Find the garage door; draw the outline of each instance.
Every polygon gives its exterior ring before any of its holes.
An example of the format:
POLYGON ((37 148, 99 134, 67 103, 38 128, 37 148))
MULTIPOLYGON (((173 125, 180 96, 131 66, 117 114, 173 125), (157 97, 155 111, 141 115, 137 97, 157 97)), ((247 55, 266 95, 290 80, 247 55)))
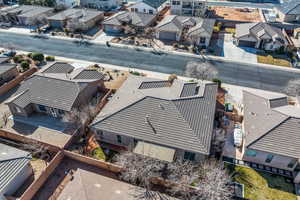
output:
POLYGON ((162 40, 176 40, 176 32, 160 32, 159 34, 159 38, 162 40))
POLYGON ((239 46, 247 47, 251 47, 254 48, 255 46, 255 42, 242 40, 239 40, 239 46))

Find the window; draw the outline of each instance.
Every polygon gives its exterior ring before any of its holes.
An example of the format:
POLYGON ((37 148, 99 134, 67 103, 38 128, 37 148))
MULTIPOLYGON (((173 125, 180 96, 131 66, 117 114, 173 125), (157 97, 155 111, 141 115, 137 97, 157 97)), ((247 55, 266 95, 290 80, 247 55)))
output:
POLYGON ((184 160, 188 160, 193 161, 195 160, 195 153, 189 152, 185 152, 184 155, 184 160))
POLYGON ((120 135, 117 135, 117 141, 118 143, 122 143, 122 139, 120 135))
POLYGON ((272 154, 268 154, 266 160, 265 161, 266 163, 270 163, 272 160, 274 156, 272 154))
POLYGON ((149 12, 149 14, 153 14, 153 10, 150 9, 149 12))
POLYGON ((294 159, 292 160, 291 160, 287 166, 289 168, 293 168, 297 161, 294 159))
POLYGON ((180 1, 172 1, 172 5, 180 5, 180 1))
POLYGON ((200 43, 203 44, 206 42, 206 38, 204 37, 200 37, 200 43))
POLYGON ((255 150, 248 149, 246 152, 246 155, 251 157, 255 157, 257 153, 255 150))
POLYGON ((64 111, 59 109, 58 111, 59 115, 64 115, 64 111))
POLYGON ((143 9, 143 12, 146 13, 146 9, 143 9))
POLYGON ((42 112, 46 112, 46 107, 42 105, 38 105, 39 110, 42 112))

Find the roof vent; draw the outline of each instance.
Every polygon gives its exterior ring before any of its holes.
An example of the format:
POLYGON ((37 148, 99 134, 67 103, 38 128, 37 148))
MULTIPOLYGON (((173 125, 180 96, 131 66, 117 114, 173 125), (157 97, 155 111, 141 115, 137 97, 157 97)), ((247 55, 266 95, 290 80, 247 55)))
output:
POLYGON ((164 106, 161 104, 159 104, 159 108, 163 110, 165 110, 164 106))

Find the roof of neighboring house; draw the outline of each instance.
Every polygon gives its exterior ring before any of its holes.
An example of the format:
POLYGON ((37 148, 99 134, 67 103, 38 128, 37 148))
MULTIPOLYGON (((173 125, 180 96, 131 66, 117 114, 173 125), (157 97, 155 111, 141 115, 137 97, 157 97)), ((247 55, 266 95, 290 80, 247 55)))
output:
MULTIPOLYGON (((194 27, 198 24, 203 22, 203 20, 202 18, 192 17, 183 16, 171 15, 167 15, 156 27, 156 29, 160 31, 173 32, 177 32, 182 31, 183 27, 186 26, 190 27, 194 27)), ((215 20, 209 20, 206 22, 211 23, 215 20)))
POLYGON ((144 27, 150 25, 153 21, 155 19, 155 15, 143 13, 131 12, 125 11, 123 11, 118 13, 108 18, 103 21, 103 24, 108 25, 115 25, 119 26, 123 24, 124 23, 129 23, 133 25, 138 26, 144 27))
POLYGON ((287 96, 280 94, 275 94, 267 91, 261 93, 257 92, 253 93, 246 91, 243 92, 244 106, 244 123, 246 147, 253 149, 296 158, 300 158, 300 145, 299 147, 300 137, 299 131, 300 129, 300 108, 295 106, 289 105, 288 104, 287 96))
POLYGON ((44 68, 40 70, 40 72, 45 73, 64 73, 64 74, 72 72, 75 68, 70 64, 69 63, 61 62, 56 62, 52 64, 51 64, 44 68))
POLYGON ((85 75, 85 69, 80 69, 80 73, 76 70, 65 74, 61 72, 61 68, 56 68, 56 66, 62 66, 69 68, 68 64, 63 65, 61 62, 59 65, 54 64, 55 68, 47 67, 44 71, 36 73, 32 76, 25 80, 13 97, 8 100, 7 103, 13 103, 23 108, 32 103, 38 104, 67 111, 71 111, 72 108, 77 104, 79 93, 87 87, 88 83, 99 80, 103 80, 104 76, 100 73, 96 71, 91 70, 87 70, 88 75, 85 75), (52 69, 58 69, 58 72, 54 73, 52 69), (51 68, 50 73, 44 72, 51 68), (79 75, 80 79, 75 77, 79 75))
POLYGON ((295 15, 299 15, 300 13, 300 4, 299 0, 287 0, 289 1, 285 1, 277 7, 282 13, 286 14, 295 15))
POLYGON ((40 15, 44 13, 48 12, 52 10, 54 10, 54 8, 40 6, 26 5, 22 5, 18 6, 13 6, 8 8, 2 9, 0 10, 0 14, 12 14, 17 15, 23 17, 30 17, 40 15))
POLYGON ((141 0, 143 1, 139 1, 133 4, 134 5, 142 2, 150 6, 155 9, 159 8, 159 7, 163 5, 161 4, 163 4, 168 0, 141 0))
POLYGON ((239 38, 248 35, 250 35, 256 39, 268 39, 277 40, 281 43, 284 44, 288 44, 288 42, 285 37, 281 29, 273 26, 267 23, 259 22, 257 23, 249 23, 237 24, 236 27, 236 38, 239 38))
POLYGON ((1 64, 0 65, 0 75, 1 75, 6 72, 16 67, 16 65, 14 64, 7 63, 3 63, 1 64))
POLYGON ((72 8, 62 11, 55 15, 51 16, 46 19, 50 20, 63 21, 69 19, 77 19, 81 21, 82 22, 87 22, 90 20, 91 20, 100 15, 103 15, 103 12, 95 10, 89 9, 77 9, 72 8))
POLYGON ((10 146, 0 143, 0 192, 12 181, 15 179, 18 174, 22 171, 25 166, 29 164, 31 157, 30 153, 10 146))
POLYGON ((211 35, 213 33, 213 29, 216 21, 215 19, 209 19, 205 18, 200 21, 202 22, 197 23, 196 26, 193 27, 189 29, 188 34, 189 35, 198 35, 203 32, 205 32, 209 35, 211 35))
POLYGON ((7 62, 9 59, 10 61, 10 57, 6 56, 4 56, 0 55, 0 64, 7 62))
POLYGON ((95 119, 91 128, 112 132, 142 140, 171 147, 202 153, 206 155, 210 153, 210 147, 211 143, 216 102, 217 84, 205 82, 201 83, 189 83, 179 80, 175 80, 172 85, 165 81, 143 77, 128 76, 129 77, 95 119))

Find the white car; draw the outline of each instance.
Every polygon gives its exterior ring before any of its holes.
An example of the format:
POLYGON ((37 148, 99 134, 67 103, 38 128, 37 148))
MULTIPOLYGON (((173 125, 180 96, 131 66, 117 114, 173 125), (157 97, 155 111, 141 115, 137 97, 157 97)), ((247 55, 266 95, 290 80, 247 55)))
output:
POLYGON ((243 137, 243 132, 241 128, 238 124, 235 124, 234 129, 234 134, 233 132, 234 136, 233 134, 234 138, 233 136, 234 142, 234 146, 239 147, 242 145, 243 137))

